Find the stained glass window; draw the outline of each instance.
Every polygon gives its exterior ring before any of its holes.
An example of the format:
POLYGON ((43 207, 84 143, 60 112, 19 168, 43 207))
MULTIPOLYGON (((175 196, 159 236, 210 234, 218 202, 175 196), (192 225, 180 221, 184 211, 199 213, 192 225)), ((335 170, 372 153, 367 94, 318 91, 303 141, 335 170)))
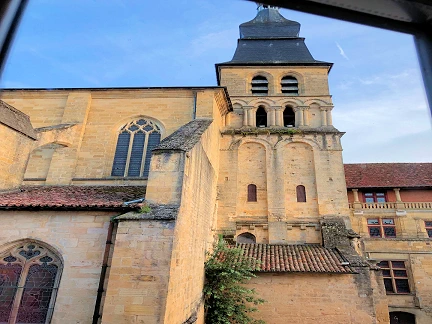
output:
POLYGON ((130 177, 148 177, 151 155, 151 151, 159 144, 161 136, 160 128, 152 121, 144 119, 138 119, 127 124, 122 127, 119 132, 112 170, 111 175, 113 176, 130 177))
POLYGON ((12 249, 0 254, 0 324, 7 323, 12 324, 23 323, 36 324, 49 322, 53 310, 53 306, 58 286, 61 269, 61 262, 56 255, 40 244, 34 242, 30 242, 16 246, 12 249))

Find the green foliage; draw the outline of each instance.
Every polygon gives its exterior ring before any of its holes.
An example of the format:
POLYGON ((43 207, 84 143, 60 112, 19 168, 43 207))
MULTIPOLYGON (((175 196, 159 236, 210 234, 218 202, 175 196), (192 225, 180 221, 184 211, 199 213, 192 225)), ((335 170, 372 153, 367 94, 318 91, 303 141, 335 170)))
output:
POLYGON ((151 211, 151 207, 145 204, 140 208, 139 212, 142 213, 150 213, 151 211))
POLYGON ((266 322, 259 320, 255 320, 248 315, 258 310, 253 305, 263 304, 264 300, 256 297, 254 289, 248 289, 243 285, 250 279, 255 276, 253 272, 256 268, 256 261, 250 258, 243 256, 243 250, 235 247, 228 247, 225 241, 221 237, 215 245, 213 250, 205 264, 205 268, 206 282, 204 287, 205 307, 205 321, 209 324, 263 324, 266 322))

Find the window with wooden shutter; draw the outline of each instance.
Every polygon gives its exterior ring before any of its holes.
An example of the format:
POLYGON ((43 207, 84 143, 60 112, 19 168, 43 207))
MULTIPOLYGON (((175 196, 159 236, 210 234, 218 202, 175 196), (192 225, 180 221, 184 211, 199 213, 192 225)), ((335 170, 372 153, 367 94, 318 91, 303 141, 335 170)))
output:
POLYGON ((302 185, 300 185, 296 187, 297 201, 298 202, 306 202, 306 194, 305 187, 302 185))
POLYGON ((130 177, 142 177, 147 178, 149 171, 151 155, 151 151, 159 144, 161 136, 160 129, 154 122, 144 119, 138 119, 127 124, 122 127, 119 132, 111 176, 130 177))
POLYGON ((248 187, 248 192, 247 201, 250 202, 256 202, 257 200, 257 189, 256 185, 252 184, 249 184, 248 187))

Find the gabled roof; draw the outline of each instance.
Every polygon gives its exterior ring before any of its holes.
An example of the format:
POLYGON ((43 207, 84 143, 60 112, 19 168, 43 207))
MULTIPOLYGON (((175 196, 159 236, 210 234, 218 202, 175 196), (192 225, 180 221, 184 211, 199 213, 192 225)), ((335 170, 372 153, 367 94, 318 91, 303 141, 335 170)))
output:
POLYGON ((69 185, 67 186, 24 186, 17 190, 0 193, 0 209, 54 209, 71 210, 129 210, 138 208, 136 204, 125 206, 122 203, 145 197, 146 186, 75 186, 69 185))
POLYGON ((181 127, 173 133, 161 141, 159 145, 153 150, 153 154, 156 154, 166 150, 171 151, 182 151, 186 152, 190 151, 201 138, 201 136, 207 129, 211 124, 213 120, 211 119, 194 119, 181 127))
POLYGON ((347 264, 342 264, 343 262, 347 263, 346 261, 338 250, 325 248, 320 245, 284 245, 262 244, 249 244, 241 243, 236 246, 244 250, 244 255, 258 260, 260 264, 258 272, 287 272, 320 273, 330 273, 351 274, 356 272, 347 264))
POLYGON ((29 116, 20 111, 2 100, 0 100, 0 123, 5 125, 14 130, 32 139, 36 139, 36 134, 31 124, 29 116))
POLYGON ((377 188, 382 187, 397 188, 401 187, 410 188, 432 187, 432 163, 367 163, 363 164, 344 164, 347 188, 377 188))

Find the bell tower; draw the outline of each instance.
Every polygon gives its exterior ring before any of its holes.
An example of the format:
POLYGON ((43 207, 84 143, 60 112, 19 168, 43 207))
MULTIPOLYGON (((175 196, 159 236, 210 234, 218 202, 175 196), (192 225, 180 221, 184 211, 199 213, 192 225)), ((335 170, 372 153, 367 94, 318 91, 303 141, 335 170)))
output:
POLYGON ((238 241, 262 243, 322 243, 321 222, 327 218, 343 219, 349 227, 347 200, 340 139, 343 134, 334 127, 332 121, 333 106, 328 85, 328 75, 333 63, 315 60, 307 48, 304 38, 300 37, 300 23, 283 18, 277 7, 258 5, 257 16, 252 20, 240 25, 240 37, 233 58, 227 62, 216 64, 218 84, 227 88, 235 111, 228 115, 222 139, 221 164, 221 173, 219 177, 218 231, 232 236, 238 241))

